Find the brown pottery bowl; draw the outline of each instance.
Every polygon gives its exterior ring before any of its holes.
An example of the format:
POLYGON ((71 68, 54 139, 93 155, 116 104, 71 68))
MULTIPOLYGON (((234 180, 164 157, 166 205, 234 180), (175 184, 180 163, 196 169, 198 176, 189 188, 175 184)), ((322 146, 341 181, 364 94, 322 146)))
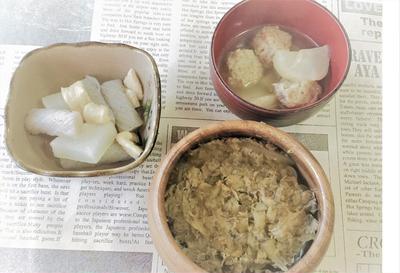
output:
POLYGON ((312 191, 315 193, 318 205, 318 217, 319 225, 316 236, 310 247, 303 257, 286 272, 293 273, 311 273, 319 264, 327 249, 333 232, 334 218, 334 205, 332 192, 327 178, 321 166, 308 150, 296 140, 285 132, 260 122, 250 121, 225 121, 194 131, 186 136, 173 146, 162 161, 153 179, 147 199, 148 211, 148 220, 152 239, 155 247, 170 271, 177 273, 207 273, 197 265, 183 252, 173 236, 168 226, 164 202, 166 187, 172 170, 182 155, 200 143, 204 143, 216 138, 235 136, 240 137, 251 137, 270 142, 285 151, 296 164, 297 168, 312 191))

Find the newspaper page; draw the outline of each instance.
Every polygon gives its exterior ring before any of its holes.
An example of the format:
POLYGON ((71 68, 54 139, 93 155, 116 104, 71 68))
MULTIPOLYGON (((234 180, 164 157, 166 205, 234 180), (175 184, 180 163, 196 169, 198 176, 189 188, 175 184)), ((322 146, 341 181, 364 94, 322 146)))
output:
MULTIPOLYGON (((168 272, 152 243, 147 225, 145 197, 153 174, 161 158, 171 146, 189 132, 205 125, 223 120, 237 119, 221 102, 213 89, 209 76, 209 48, 213 30, 224 13, 239 1, 195 0, 96 0, 94 4, 90 35, 91 40, 126 43, 147 50, 155 58, 161 75, 162 91, 162 116, 157 143, 149 159, 140 167, 129 172, 107 177, 66 179, 38 176, 23 171, 16 166, 7 154, 4 143, 0 147, 0 173, 2 183, 0 187, 0 247, 125 252, 135 255, 150 254, 149 266, 142 267, 141 272, 168 272)), ((316 273, 381 273, 381 59, 382 2, 375 0, 321 0, 320 2, 337 16, 346 29, 350 39, 352 51, 352 64, 345 82, 331 102, 313 117, 299 124, 282 129, 292 134, 312 152, 322 165, 331 182, 336 208, 334 235, 329 248, 316 273)), ((3 110, 8 90, 8 83, 14 69, 23 55, 36 47, 27 45, 0 45, 0 106, 3 110)), ((2 133, 5 119, 1 119, 2 133)))

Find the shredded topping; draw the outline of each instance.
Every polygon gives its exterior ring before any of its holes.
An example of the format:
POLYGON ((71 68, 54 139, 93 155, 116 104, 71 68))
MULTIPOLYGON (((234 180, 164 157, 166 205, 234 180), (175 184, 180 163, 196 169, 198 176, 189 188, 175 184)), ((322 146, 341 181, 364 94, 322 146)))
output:
POLYGON ((165 198, 165 206, 171 231, 175 239, 190 258, 201 267, 210 272, 264 272, 286 270, 302 255, 307 242, 314 239, 318 224, 314 216, 317 209, 316 197, 305 185, 300 183, 292 160, 273 145, 264 143, 248 138, 227 138, 211 141, 185 154, 179 161, 171 174, 165 198))

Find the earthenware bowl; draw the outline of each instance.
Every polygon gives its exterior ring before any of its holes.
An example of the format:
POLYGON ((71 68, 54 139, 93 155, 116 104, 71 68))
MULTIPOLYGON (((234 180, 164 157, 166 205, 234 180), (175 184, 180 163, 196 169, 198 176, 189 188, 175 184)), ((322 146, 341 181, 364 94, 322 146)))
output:
POLYGON ((306 253, 288 272, 295 273, 312 273, 323 257, 327 249, 333 232, 334 218, 334 205, 332 193, 328 180, 321 166, 309 151, 293 137, 278 129, 260 122, 250 121, 225 121, 203 128, 195 130, 183 138, 171 148, 162 161, 153 179, 147 199, 148 211, 148 220, 151 236, 155 247, 170 271, 177 273, 207 273, 203 269, 196 265, 182 250, 174 239, 168 226, 164 205, 165 191, 172 170, 181 156, 200 143, 204 143, 213 139, 234 136, 255 138, 273 143, 287 153, 295 162, 297 168, 307 183, 311 190, 315 193, 318 205, 318 216, 319 226, 315 239, 306 253))

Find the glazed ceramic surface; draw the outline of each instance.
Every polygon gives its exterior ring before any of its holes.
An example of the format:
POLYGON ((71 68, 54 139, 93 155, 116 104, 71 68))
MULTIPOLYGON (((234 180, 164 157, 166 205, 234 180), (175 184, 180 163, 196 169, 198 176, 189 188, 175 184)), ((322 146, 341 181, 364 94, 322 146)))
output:
POLYGON ((275 126, 285 126, 295 124, 311 116, 317 112, 330 101, 345 79, 350 65, 350 44, 345 31, 343 27, 333 14, 317 2, 310 0, 245 0, 231 8, 222 18, 218 24, 213 35, 211 47, 210 64, 211 77, 215 90, 222 101, 234 114, 243 119, 249 119, 263 121, 275 126), (319 45, 328 45, 330 50, 330 70, 326 78, 322 95, 316 102, 306 106, 288 109, 265 109, 246 102, 230 90, 229 86, 225 83, 219 70, 219 63, 228 41, 249 29, 266 24, 280 25, 294 29, 308 36, 319 45))
POLYGON ((24 57, 12 77, 5 115, 6 121, 5 133, 7 149, 18 165, 24 169, 38 174, 54 176, 88 176, 109 175, 129 170, 141 164, 149 155, 156 141, 160 116, 160 106, 161 94, 159 73, 155 62, 151 56, 143 50, 123 44, 111 44, 95 42, 85 42, 70 44, 57 44, 47 47, 34 50, 24 57), (143 85, 144 95, 143 103, 145 123, 140 132, 144 145, 144 151, 138 159, 76 171, 62 169, 57 160, 53 157, 49 143, 52 138, 41 135, 34 136, 27 133, 24 127, 24 119, 29 110, 33 108, 42 108, 41 97, 60 91, 60 87, 65 87, 89 75, 95 76, 100 82, 115 79, 123 79, 127 72, 132 67, 136 69, 143 85))

